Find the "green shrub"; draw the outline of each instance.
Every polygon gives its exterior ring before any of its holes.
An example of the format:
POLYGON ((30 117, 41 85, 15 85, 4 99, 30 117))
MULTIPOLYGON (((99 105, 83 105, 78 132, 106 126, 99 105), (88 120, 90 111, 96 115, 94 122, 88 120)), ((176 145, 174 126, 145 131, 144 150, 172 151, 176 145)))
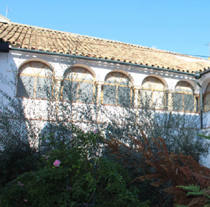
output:
POLYGON ((13 207, 26 206, 35 207, 82 206, 133 206, 148 206, 148 202, 141 202, 138 196, 139 192, 138 189, 133 186, 129 185, 130 177, 127 171, 121 166, 115 162, 96 155, 100 153, 100 141, 103 137, 96 131, 86 133, 73 127, 70 139, 63 138, 62 140, 57 139, 51 134, 46 143, 53 149, 41 158, 40 169, 34 172, 33 171, 22 174, 16 179, 11 182, 2 190, 1 201, 1 205, 5 207, 13 207))
POLYGON ((40 156, 38 152, 33 148, 31 148, 28 144, 21 142, 17 145, 12 145, 6 146, 4 150, 0 151, 0 164, 1 162, 0 169, 0 186, 3 187, 9 182, 13 180, 23 173, 33 170, 36 170, 39 162, 39 158, 40 156))
MULTIPOLYGON (((187 202, 190 203, 186 206, 186 205, 176 205, 176 207, 185 207, 189 206, 196 207, 201 207, 199 206, 206 207, 210 207, 210 187, 206 189, 200 189, 200 186, 194 185, 190 185, 186 186, 176 186, 183 189, 184 190, 188 191, 186 195, 186 196, 190 196, 188 198, 189 201, 187 202)), ((184 200, 183 201, 184 203, 184 200)))

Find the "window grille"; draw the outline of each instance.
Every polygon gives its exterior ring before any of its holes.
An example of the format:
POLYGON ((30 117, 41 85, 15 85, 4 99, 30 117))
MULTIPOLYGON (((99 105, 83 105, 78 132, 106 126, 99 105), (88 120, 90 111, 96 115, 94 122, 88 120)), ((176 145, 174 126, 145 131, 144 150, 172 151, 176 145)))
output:
POLYGON ((153 77, 148 77, 143 81, 142 88, 140 91, 140 107, 144 108, 148 108, 163 109, 167 107, 167 94, 165 90, 165 86, 162 82, 162 81, 157 78, 153 77))
POLYGON ((196 111, 196 100, 194 95, 194 91, 192 87, 189 83, 183 81, 179 81, 177 85, 173 94, 173 110, 178 111, 185 111, 192 112, 196 111))
POLYGON ((53 83, 54 85, 53 78, 53 73, 49 67, 45 64, 40 62, 29 62, 31 63, 27 63, 20 68, 20 71, 17 78, 17 96, 20 97, 24 97, 38 99, 52 99, 53 97, 53 83))
POLYGON ((114 72, 107 75, 105 83, 103 87, 102 103, 105 104, 115 105, 126 106, 133 106, 133 95, 132 84, 128 77, 125 75, 119 72, 114 72))
POLYGON ((96 89, 95 84, 94 85, 95 80, 91 73, 87 70, 83 68, 72 68, 68 70, 64 78, 64 80, 62 88, 62 92, 63 100, 71 101, 72 102, 91 103, 93 103, 96 89))

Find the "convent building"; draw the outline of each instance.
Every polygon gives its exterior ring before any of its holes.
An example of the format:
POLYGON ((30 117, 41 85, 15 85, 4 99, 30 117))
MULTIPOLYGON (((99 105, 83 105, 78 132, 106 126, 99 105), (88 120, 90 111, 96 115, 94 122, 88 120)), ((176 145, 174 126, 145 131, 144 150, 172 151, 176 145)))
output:
MULTIPOLYGON (((26 117, 37 122, 40 126, 44 127, 48 121, 64 121, 82 124, 91 122, 95 124, 106 125, 109 121, 109 117, 105 115, 102 111, 98 111, 93 105, 100 105, 105 111, 109 111, 114 116, 119 116, 117 109, 129 108, 137 113, 146 103, 160 113, 163 111, 171 111, 175 113, 185 113, 197 116, 197 128, 201 130, 205 133, 209 132, 210 121, 208 113, 210 109, 210 60, 147 47, 115 41, 81 35, 12 22, 8 19, 0 15, 0 72, 5 77, 12 80, 15 76, 15 90, 11 90, 0 83, 1 90, 5 89, 12 97, 21 98, 25 107, 26 117), (82 114, 86 108, 92 115, 89 118, 82 114), (75 105, 80 107, 84 106, 82 111, 74 113, 75 105), (145 100, 149 97, 149 101, 145 100), (90 105, 91 109, 87 109, 90 105)), ((122 115, 118 120, 118 124, 123 124, 124 121, 122 115)), ((138 123, 138 118, 132 121, 138 123)), ((129 115, 124 111, 124 116, 129 115)))

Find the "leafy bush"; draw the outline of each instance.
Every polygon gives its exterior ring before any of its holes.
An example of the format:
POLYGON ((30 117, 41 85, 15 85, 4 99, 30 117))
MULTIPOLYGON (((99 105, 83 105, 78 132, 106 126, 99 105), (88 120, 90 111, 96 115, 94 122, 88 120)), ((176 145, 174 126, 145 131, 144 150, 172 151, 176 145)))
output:
POLYGON ((12 145, 6 146, 3 151, 2 149, 0 152, 0 164, 1 162, 0 169, 0 186, 3 187, 9 182, 13 180, 23 173, 33 170, 36 170, 39 162, 39 157, 40 157, 39 153, 35 151, 35 149, 30 147, 27 143, 20 142, 19 145, 12 145))
MULTIPOLYGON (((201 189, 209 188, 210 182, 209 173, 210 175, 210 169, 205 167, 188 155, 170 153, 167 149, 165 142, 162 138, 153 139, 153 143, 147 139, 147 138, 142 131, 142 142, 136 139, 131 137, 132 144, 129 146, 124 143, 114 139, 107 140, 107 149, 115 160, 123 164, 126 169, 128 169, 133 179, 132 183, 141 191, 141 195, 149 199, 152 205, 159 206, 173 206, 173 204, 181 204, 186 205, 191 204, 192 198, 186 197, 186 192, 176 187, 178 185, 187 185, 192 184, 201 186, 201 189)), ((205 198, 199 198, 193 200, 196 207, 201 206, 197 204, 206 202, 205 198)))
POLYGON ((73 127, 72 126, 71 138, 65 138, 61 140, 57 140, 52 134, 47 138, 47 142, 52 150, 42 156, 39 170, 25 173, 21 175, 16 179, 11 182, 2 190, 1 201, 1 205, 7 207, 31 206, 36 207, 43 206, 47 207, 70 206, 120 206, 148 206, 148 202, 140 202, 138 195, 139 193, 138 189, 129 183, 131 179, 127 171, 121 165, 102 157, 96 155, 100 153, 100 141, 103 137, 96 131, 86 133, 73 127))
POLYGON ((189 196, 191 197, 187 199, 190 200, 190 201, 187 206, 185 205, 176 205, 176 207, 186 207, 188 206, 193 207, 197 207, 201 206, 206 207, 210 207, 210 186, 209 188, 200 190, 200 186, 194 185, 189 185, 187 186, 176 186, 183 189, 184 190, 188 191, 187 196, 189 196))

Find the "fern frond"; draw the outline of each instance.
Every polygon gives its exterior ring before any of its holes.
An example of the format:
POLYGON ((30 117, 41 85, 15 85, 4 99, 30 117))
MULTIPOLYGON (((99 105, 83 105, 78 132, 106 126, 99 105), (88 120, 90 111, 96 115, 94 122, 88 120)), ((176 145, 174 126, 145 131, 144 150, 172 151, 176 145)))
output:
POLYGON ((175 186, 181 188, 188 191, 199 192, 200 190, 200 186, 195 185, 191 184, 193 185, 183 186, 175 186))
POLYGON ((166 155, 169 155, 169 153, 166 146, 164 139, 160 137, 157 138, 160 140, 160 141, 163 147, 164 151, 166 155))
POLYGON ((199 195, 203 195, 203 192, 189 192, 185 195, 190 196, 191 195, 195 196, 199 195))
MULTIPOLYGON (((206 189, 204 189, 202 190, 203 194, 210 199, 210 187, 206 189)), ((210 203, 210 200, 209 201, 210 203)))
POLYGON ((169 153, 167 149, 163 138, 158 137, 158 139, 153 138, 153 142, 147 138, 143 131, 141 129, 142 137, 141 141, 131 136, 130 137, 132 141, 132 145, 128 146, 124 143, 112 139, 106 142, 107 147, 112 154, 119 160, 127 167, 132 170, 132 172, 135 177, 131 183, 141 181, 150 180, 152 186, 157 187, 165 183, 170 182, 171 186, 164 189, 164 192, 173 195, 173 200, 174 204, 183 204, 178 207, 185 206, 185 205, 193 207, 199 207, 204 205, 208 203, 208 199, 210 199, 210 189, 206 188, 210 186, 210 169, 203 166, 195 160, 190 156, 185 155, 181 153, 179 154, 169 153), (187 195, 192 195, 189 197, 186 196, 186 190, 189 191, 187 195))
POLYGON ((206 139, 209 139, 210 141, 210 136, 202 135, 203 134, 199 134, 197 135, 206 139))

